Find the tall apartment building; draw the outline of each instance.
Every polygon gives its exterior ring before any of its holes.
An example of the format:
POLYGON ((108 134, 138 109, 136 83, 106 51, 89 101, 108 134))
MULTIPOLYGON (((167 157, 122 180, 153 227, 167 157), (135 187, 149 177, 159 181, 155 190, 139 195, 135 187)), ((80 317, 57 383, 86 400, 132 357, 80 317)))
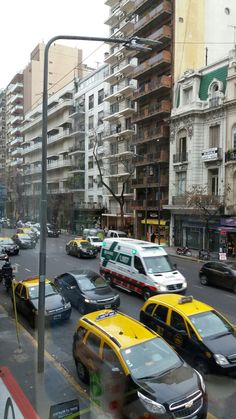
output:
MULTIPOLYGON (((82 50, 80 49, 54 43, 50 47, 49 51, 48 70, 48 89, 49 95, 52 95, 77 77, 81 78, 83 75, 82 50)), ((41 102, 42 100, 43 73, 45 44, 39 43, 30 54, 30 63, 25 68, 23 73, 24 81, 24 112, 27 112, 41 102)))
POLYGON ((6 186, 5 188, 6 180, 6 175, 5 171, 6 163, 5 165, 6 155, 6 148, 5 144, 6 138, 5 140, 6 132, 6 95, 4 89, 0 90, 0 214, 1 218, 3 216, 5 211, 6 191, 6 186))
MULTIPOLYGON (((133 57, 135 52, 127 49, 121 45, 113 44, 109 44, 110 48, 105 60, 109 67, 109 73, 105 80, 109 84, 105 93, 105 100, 109 106, 109 112, 104 117, 106 128, 104 139, 104 150, 107 169, 107 180, 112 190, 119 196, 122 194, 123 183, 124 185, 124 220, 126 229, 131 228, 133 224, 133 212, 131 206, 131 202, 133 198, 133 192, 130 175, 132 171, 132 162, 133 150, 131 143, 135 131, 132 121, 132 116, 135 111, 135 105, 133 101, 133 92, 136 86, 136 82, 132 78, 133 70, 135 69, 137 60, 133 57)), ((134 19, 132 12, 134 4, 134 0, 106 0, 105 4, 110 6, 110 14, 105 24, 109 25, 110 32, 110 36, 124 37, 127 38, 132 34, 134 27, 134 19)), ((111 194, 108 197, 108 211, 104 218, 104 224, 114 228, 121 227, 120 206, 111 194)))
MULTIPOLYGON (((104 113, 103 107, 104 89, 104 78, 108 67, 104 65, 83 79, 77 79, 62 88, 57 92, 50 96, 48 104, 47 167, 47 177, 48 221, 54 221, 64 228, 68 228, 79 233, 83 227, 90 227, 101 222, 101 215, 104 211, 103 189, 98 175, 98 171, 93 158, 93 148, 95 132, 99 139, 99 153, 102 152, 102 143, 103 125, 102 121, 104 113)), ((39 219, 41 186, 42 130, 42 103, 25 115, 22 131, 24 137, 23 148, 21 155, 23 159, 22 188, 22 195, 21 200, 23 212, 22 217, 26 219, 39 219)))
MULTIPOLYGON (((168 203, 169 171, 169 118, 172 106, 172 97, 174 82, 187 69, 198 68, 219 58, 227 45, 232 46, 233 40, 233 31, 231 25, 236 19, 236 4, 232 1, 228 1, 226 6, 224 1, 220 0, 215 8, 215 0, 178 0, 174 1, 164 0, 134 0, 133 11, 137 19, 134 25, 133 35, 159 41, 159 44, 150 51, 137 53, 138 64, 132 75, 139 83, 134 95, 137 105, 137 112, 132 118, 137 127, 137 133, 133 143, 136 147, 137 160, 136 167, 136 178, 133 183, 136 194, 136 199, 133 205, 135 212, 135 232, 138 237, 144 236, 144 233, 156 231, 160 225, 160 242, 168 242, 168 236, 169 212, 163 207, 168 203)), ((187 86, 184 94, 188 95, 187 86)))

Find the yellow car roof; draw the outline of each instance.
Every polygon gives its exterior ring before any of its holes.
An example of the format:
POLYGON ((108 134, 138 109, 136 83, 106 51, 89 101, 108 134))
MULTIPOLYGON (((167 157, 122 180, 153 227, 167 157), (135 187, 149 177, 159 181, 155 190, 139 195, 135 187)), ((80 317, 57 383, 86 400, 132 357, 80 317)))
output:
POLYGON ((0 241, 3 240, 8 240, 12 238, 10 237, 6 236, 8 237, 4 236, 2 237, 0 237, 0 241))
POLYGON ((162 294, 160 295, 156 295, 148 299, 148 303, 162 303, 167 306, 170 307, 174 308, 184 315, 186 316, 190 316, 195 314, 204 312, 209 311, 213 309, 212 307, 198 300, 192 298, 192 302, 187 300, 188 297, 182 297, 181 295, 177 294, 162 294), (180 302, 183 301, 182 303, 180 302))
POLYGON ((31 237, 25 232, 23 233, 15 233, 19 236, 26 236, 31 237))
POLYGON ((77 243, 90 243, 86 240, 82 239, 74 239, 70 241, 75 241, 77 243))
POLYGON ((90 313, 82 317, 81 320, 88 319, 90 324, 92 323, 94 326, 99 328, 101 333, 103 331, 112 338, 115 338, 121 348, 127 348, 158 336, 156 333, 148 329, 142 324, 134 319, 130 318, 130 317, 119 312, 114 311, 110 310, 101 310, 99 311, 90 313))
MULTIPOLYGON (((23 284, 28 287, 37 286, 39 285, 39 278, 37 277, 30 277, 25 279, 21 281, 18 282, 24 283, 23 284)), ((51 281, 50 280, 46 278, 45 281, 45 283, 51 283, 51 281)))

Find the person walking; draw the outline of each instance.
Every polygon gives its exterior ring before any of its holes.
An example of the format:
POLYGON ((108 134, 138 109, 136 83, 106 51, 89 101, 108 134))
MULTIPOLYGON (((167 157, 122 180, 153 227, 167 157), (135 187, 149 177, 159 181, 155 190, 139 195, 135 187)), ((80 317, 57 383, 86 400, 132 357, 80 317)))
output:
POLYGON ((151 242, 155 243, 156 235, 154 231, 153 232, 151 235, 151 242))

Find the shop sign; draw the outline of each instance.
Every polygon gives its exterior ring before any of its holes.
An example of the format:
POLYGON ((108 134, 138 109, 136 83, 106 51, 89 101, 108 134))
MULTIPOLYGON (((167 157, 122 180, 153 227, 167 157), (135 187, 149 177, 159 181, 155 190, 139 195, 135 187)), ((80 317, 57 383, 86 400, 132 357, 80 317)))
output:
POLYGON ((230 218, 221 218, 220 223, 222 226, 235 227, 236 227, 236 217, 232 217, 230 218))
POLYGON ((202 151, 202 160, 204 161, 208 161, 217 160, 219 158, 218 155, 218 148, 216 147, 212 148, 210 148, 202 151))

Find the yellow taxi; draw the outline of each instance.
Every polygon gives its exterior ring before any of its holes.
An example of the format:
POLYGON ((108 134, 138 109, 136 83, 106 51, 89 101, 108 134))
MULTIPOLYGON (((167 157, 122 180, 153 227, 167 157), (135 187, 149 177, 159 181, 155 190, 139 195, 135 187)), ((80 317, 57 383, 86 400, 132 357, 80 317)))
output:
POLYGON ((74 239, 69 241, 66 245, 65 249, 67 254, 81 258, 83 257, 92 258, 96 258, 97 252, 96 248, 94 246, 93 247, 89 241, 82 239, 74 239))
POLYGON ((135 417, 156 418, 161 416, 167 418, 186 417, 190 415, 195 418, 207 418, 207 396, 204 382, 201 375, 188 365, 159 335, 136 320, 120 312, 111 310, 101 310, 81 317, 77 325, 73 340, 73 356, 79 379, 90 385, 90 393, 95 402, 104 408, 104 413, 114 414, 120 417, 135 417))
MULTIPOLYGON (((12 299, 13 303, 15 298, 16 307, 17 311, 21 313, 28 320, 31 327, 35 327, 37 320, 38 313, 39 291, 39 277, 31 277, 24 280, 18 282, 14 281, 12 283, 13 291, 14 295, 12 299)), ((49 279, 45 279, 45 320, 48 322, 62 320, 66 320, 70 318, 71 312, 71 304, 61 295, 59 291, 53 283, 49 279)))
POLYGON ((183 356, 183 358, 193 365, 204 374, 211 372, 236 373, 236 328, 221 314, 212 307, 189 296, 181 297, 177 294, 165 294, 153 296, 147 300, 141 309, 140 314, 140 322, 156 331, 183 356))

